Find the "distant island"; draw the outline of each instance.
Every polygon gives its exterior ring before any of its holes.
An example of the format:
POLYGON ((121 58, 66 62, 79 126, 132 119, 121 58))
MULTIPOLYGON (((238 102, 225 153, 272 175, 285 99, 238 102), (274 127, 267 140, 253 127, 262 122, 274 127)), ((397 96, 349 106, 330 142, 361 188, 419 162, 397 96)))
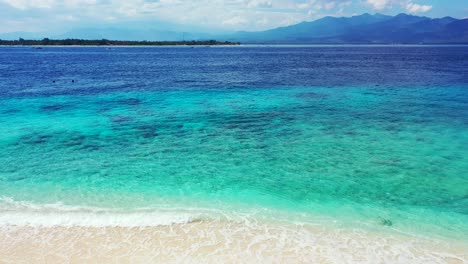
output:
POLYGON ((53 39, 45 38, 41 40, 28 40, 21 38, 17 40, 0 40, 0 45, 9 46, 202 46, 237 45, 241 44, 237 42, 209 40, 205 41, 137 41, 110 40, 106 39, 97 40, 75 39, 53 39))

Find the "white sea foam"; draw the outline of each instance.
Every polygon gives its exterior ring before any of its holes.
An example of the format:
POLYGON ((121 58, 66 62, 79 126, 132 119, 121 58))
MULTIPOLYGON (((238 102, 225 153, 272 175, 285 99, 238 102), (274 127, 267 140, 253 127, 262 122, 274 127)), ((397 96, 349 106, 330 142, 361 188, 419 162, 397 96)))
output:
POLYGON ((195 212, 187 209, 183 210, 153 209, 143 208, 131 210, 125 210, 84 206, 76 206, 66 205, 62 203, 44 204, 40 204, 24 201, 16 201, 8 197, 0 197, 0 225, 37 226, 47 227, 60 226, 105 227, 109 226, 130 227, 144 227, 164 225, 169 225, 179 223, 189 223, 198 220, 201 214, 195 212))
POLYGON ((129 211, 105 208, 65 205, 60 203, 52 204, 38 204, 16 200, 6 197, 0 197, 0 254, 6 262, 24 260, 24 256, 37 262, 91 262, 95 261, 110 262, 125 258, 131 262, 198 263, 217 263, 221 259, 225 263, 384 263, 467 263, 467 257, 464 251, 466 244, 459 244, 449 241, 424 239, 400 234, 378 233, 367 230, 339 228, 328 225, 316 225, 279 222, 264 222, 250 214, 239 214, 235 217, 224 215, 220 217, 215 215, 224 213, 207 210, 180 208, 166 209, 142 208, 129 211))

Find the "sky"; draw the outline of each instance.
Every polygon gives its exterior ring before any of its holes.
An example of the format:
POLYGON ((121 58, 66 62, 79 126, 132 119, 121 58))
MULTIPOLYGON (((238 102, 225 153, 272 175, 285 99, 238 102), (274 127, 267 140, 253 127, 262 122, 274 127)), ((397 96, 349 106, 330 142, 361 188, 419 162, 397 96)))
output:
POLYGON ((195 0, 191 1, 179 0, 0 0, 0 33, 15 32, 66 32, 70 29, 130 25, 141 28, 148 27, 164 30, 194 31, 205 31, 209 30, 230 32, 239 30, 256 31, 294 24, 304 21, 312 21, 325 16, 349 16, 367 13, 379 13, 393 15, 400 13, 407 13, 432 17, 452 16, 458 18, 468 18, 468 0, 223 0, 195 0))

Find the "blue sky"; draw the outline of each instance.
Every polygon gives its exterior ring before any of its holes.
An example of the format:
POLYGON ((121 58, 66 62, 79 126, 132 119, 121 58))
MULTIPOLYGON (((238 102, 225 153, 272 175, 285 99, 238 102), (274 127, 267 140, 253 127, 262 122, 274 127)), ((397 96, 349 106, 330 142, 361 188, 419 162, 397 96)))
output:
POLYGON ((197 0, 193 1, 175 0, 0 0, 0 33, 23 31, 30 32, 63 32, 75 28, 132 25, 138 27, 148 27, 171 30, 199 30, 208 29, 225 31, 246 30, 250 31, 261 30, 293 24, 303 21, 311 21, 326 16, 349 16, 365 13, 380 13, 394 15, 402 12, 435 17, 452 16, 458 18, 468 17, 468 0, 223 0, 197 0))

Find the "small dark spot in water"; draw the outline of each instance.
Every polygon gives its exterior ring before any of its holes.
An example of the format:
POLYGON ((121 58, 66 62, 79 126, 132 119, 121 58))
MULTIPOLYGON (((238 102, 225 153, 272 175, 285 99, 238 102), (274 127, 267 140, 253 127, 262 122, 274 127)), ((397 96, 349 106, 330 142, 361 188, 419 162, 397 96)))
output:
POLYGON ((119 123, 130 122, 133 120, 131 117, 119 115, 114 116, 110 117, 110 120, 115 123, 119 123))
POLYGON ((126 98, 128 99, 123 99, 118 101, 118 103, 126 105, 129 105, 134 106, 139 105, 141 104, 141 100, 140 100, 136 98, 126 98))
POLYGON ((328 96, 329 95, 319 93, 311 92, 306 92, 302 93, 296 94, 296 97, 301 98, 324 98, 328 96))
POLYGON ((67 105, 59 104, 55 104, 51 105, 45 105, 41 106, 41 111, 48 112, 59 111, 64 109, 68 107, 67 105))
POLYGON ((387 226, 392 226, 393 224, 393 222, 389 219, 382 218, 380 222, 382 225, 387 226))
POLYGON ((346 131, 344 134, 346 135, 353 136, 357 135, 357 133, 353 131, 346 131))

